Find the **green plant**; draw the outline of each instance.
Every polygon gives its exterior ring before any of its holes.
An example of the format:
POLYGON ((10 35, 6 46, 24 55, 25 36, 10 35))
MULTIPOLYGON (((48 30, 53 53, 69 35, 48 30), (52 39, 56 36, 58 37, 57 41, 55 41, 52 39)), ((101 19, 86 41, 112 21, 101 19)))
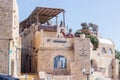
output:
POLYGON ((120 60, 120 51, 116 50, 115 51, 115 58, 120 60))
POLYGON ((90 35, 86 35, 86 38, 89 38, 91 42, 93 45, 93 50, 96 50, 98 46, 98 39, 94 36, 90 35))
POLYGON ((81 31, 79 30, 77 30, 74 35, 76 36, 74 37, 80 37, 81 31))

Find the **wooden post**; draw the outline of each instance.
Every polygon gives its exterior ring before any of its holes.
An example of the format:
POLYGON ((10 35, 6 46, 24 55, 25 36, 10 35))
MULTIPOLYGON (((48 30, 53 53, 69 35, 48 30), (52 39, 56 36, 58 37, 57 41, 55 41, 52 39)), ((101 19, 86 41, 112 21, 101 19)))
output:
POLYGON ((65 28, 65 11, 63 11, 63 24, 65 28))
POLYGON ((38 26, 39 23, 39 14, 38 12, 36 16, 37 24, 38 26))
POLYGON ((58 16, 56 16, 56 26, 58 26, 58 16))

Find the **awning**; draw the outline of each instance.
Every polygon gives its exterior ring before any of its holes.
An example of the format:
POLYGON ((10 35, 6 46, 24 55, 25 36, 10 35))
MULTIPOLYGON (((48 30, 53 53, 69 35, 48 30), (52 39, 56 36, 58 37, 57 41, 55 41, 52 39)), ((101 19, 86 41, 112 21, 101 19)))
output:
POLYGON ((26 19, 20 23, 20 26, 24 27, 27 23, 28 24, 34 23, 38 21, 42 24, 43 24, 54 17, 58 15, 59 13, 64 12, 64 9, 52 8, 40 7, 36 7, 36 8, 27 19, 26 19))

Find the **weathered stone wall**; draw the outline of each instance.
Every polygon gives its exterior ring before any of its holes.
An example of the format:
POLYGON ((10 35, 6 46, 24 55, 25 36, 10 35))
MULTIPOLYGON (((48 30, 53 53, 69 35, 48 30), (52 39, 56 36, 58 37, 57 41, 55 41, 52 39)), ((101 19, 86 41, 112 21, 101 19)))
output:
POLYGON ((7 40, 0 40, 0 73, 7 74, 8 74, 8 51, 9 41, 7 40))
MULTIPOLYGON (((87 77, 86 73, 87 74, 90 74, 88 75, 91 80, 93 80, 100 77, 103 78, 112 79, 112 77, 114 73, 112 67, 112 61, 115 56, 114 56, 115 54, 114 49, 114 45, 105 44, 99 43, 97 50, 92 50, 92 45, 89 39, 87 38, 83 38, 85 37, 81 35, 81 37, 79 38, 74 38, 74 50, 73 47, 73 38, 72 40, 63 38, 51 37, 46 36, 44 32, 42 30, 41 32, 37 32, 37 37, 38 35, 43 36, 38 38, 41 38, 37 40, 40 40, 36 42, 39 42, 35 44, 39 45, 37 44, 40 43, 39 47, 38 45, 39 50, 38 55, 38 72, 41 71, 45 71, 47 73, 54 74, 54 60, 53 62, 54 57, 58 55, 62 55, 66 57, 69 62, 67 62, 67 71, 73 76, 73 80, 78 80, 82 78, 82 79, 86 79, 87 77), (92 70, 91 64, 91 60, 93 60, 96 68, 95 67, 94 72, 95 73, 91 74, 91 68, 92 70), (63 41, 65 40, 69 43, 54 43, 54 40, 63 41), (106 53, 104 53, 102 52, 103 46, 106 50, 106 53), (86 70, 85 74, 82 73, 82 69, 86 69, 86 70), (110 49, 112 50, 112 54, 111 54, 107 51, 110 49), (72 50, 69 50, 70 49, 72 50)), ((55 78, 58 79, 58 77, 55 78)))
POLYGON ((41 30, 40 32, 36 32, 35 39, 35 44, 36 48, 44 48, 42 47, 47 48, 73 48, 73 38, 60 38, 56 36, 54 36, 50 37, 50 36, 46 34, 47 33, 41 30))
MULTIPOLYGON (((84 34, 83 36, 82 34, 80 38, 61 38, 51 34, 47 33, 42 30, 40 31, 35 32, 34 37, 34 41, 33 39, 34 44, 33 45, 38 52, 37 51, 37 55, 35 59, 38 61, 36 61, 37 65, 37 70, 38 72, 42 71, 49 74, 53 74, 50 76, 52 77, 56 74, 56 75, 59 74, 60 69, 58 71, 54 69, 54 58, 59 55, 64 56, 67 60, 67 69, 61 72, 65 72, 64 71, 69 75, 71 75, 73 80, 78 80, 82 78, 82 79, 86 79, 87 77, 86 73, 87 74, 90 74, 88 75, 91 80, 93 80, 99 77, 110 79, 112 79, 113 74, 112 69, 112 61, 115 56, 114 47, 114 45, 105 44, 99 43, 97 50, 92 50, 92 44, 88 38, 84 38, 84 34), (96 67, 96 69, 92 75, 91 72, 91 60, 94 60, 96 67), (103 46, 105 48, 106 52, 107 53, 102 53, 103 46), (85 74, 82 73, 82 69, 86 69, 86 70, 85 74), (109 54, 108 51, 110 49, 112 50, 112 54, 109 54), (59 72, 58 73, 54 73, 57 72, 59 72), (53 36, 50 36, 51 35, 53 36)), ((29 34, 31 35, 28 35, 26 39, 28 39, 24 43, 29 43, 32 38, 33 34, 29 34)), ((56 79, 61 79, 58 77, 56 77, 56 79)), ((35 67, 35 66, 36 65, 32 66, 35 67)))
POLYGON ((13 5, 12 1, 6 0, 0 0, 0 52, 1 50, 0 54, 1 52, 0 57, 1 57, 0 60, 0 65, 1 69, 0 67, 0 73, 7 74, 8 74, 8 48, 10 47, 9 44, 10 43, 9 40, 12 36, 12 3, 13 5))
POLYGON ((14 76, 16 76, 20 75, 21 69, 20 70, 21 64, 21 38, 19 34, 19 23, 18 10, 17 1, 15 0, 13 0, 13 4, 12 17, 12 29, 11 27, 12 31, 12 39, 10 49, 10 51, 12 51, 10 55, 10 65, 9 63, 10 68, 10 75, 14 76), (14 63, 14 64, 13 66, 12 64, 12 60, 14 63), (14 70, 12 67, 14 66, 14 70), (11 73, 15 73, 13 75, 11 73))
POLYGON ((54 66, 54 58, 59 55, 64 56, 67 60, 67 69, 66 67, 67 72, 65 73, 70 74, 71 73, 70 68, 70 64, 73 60, 73 50, 65 49, 56 49, 53 48, 49 49, 40 49, 40 51, 38 53, 38 65, 37 63, 38 67, 38 72, 41 71, 45 71, 46 73, 50 73, 54 74, 54 69, 55 71, 54 66))
POLYGON ((73 80, 80 80, 82 76, 82 78, 83 80, 87 78, 87 75, 85 74, 90 74, 90 40, 89 39, 82 37, 84 38, 74 38, 74 61, 71 66, 71 72, 73 76, 74 74, 73 80), (83 74, 82 70, 85 69, 85 71, 83 74))
POLYGON ((13 1, 5 0, 0 0, 0 35, 1 33, 0 38, 11 38, 12 36, 12 28, 11 30, 12 26, 12 17, 13 5, 13 1))
POLYGON ((46 36, 51 37, 56 37, 58 35, 56 33, 58 32, 44 32, 46 36))
POLYGON ((54 75, 49 75, 48 74, 47 79, 54 80, 73 80, 72 77, 73 76, 61 75, 56 75, 58 76, 54 75))
POLYGON ((20 51, 20 47, 21 43, 19 33, 19 25, 18 12, 18 8, 16 0, 0 0, 0 50, 2 51, 2 55, 1 53, 0 57, 3 56, 4 53, 6 55, 2 58, 4 59, 0 58, 1 63, 2 64, 0 65, 5 64, 4 67, 4 69, 0 68, 0 73, 7 74, 11 75, 12 73, 12 76, 16 76, 16 75, 20 74, 20 60, 21 62, 20 54, 21 56, 20 51), (19 51, 18 49, 19 47, 19 51), (9 55, 9 59, 8 57, 9 55))
POLYGON ((37 65, 36 55, 34 51, 35 49, 35 42, 37 41, 34 41, 38 39, 35 38, 35 27, 37 27, 37 25, 33 24, 28 28, 24 29, 24 31, 20 33, 21 37, 21 41, 22 45, 21 44, 22 50, 21 56, 22 55, 21 60, 22 62, 21 63, 22 67, 21 65, 22 73, 27 73, 25 72, 29 73, 27 72, 31 73, 36 72, 37 67, 36 69, 37 66, 36 63, 37 65))
POLYGON ((64 56, 67 60, 67 69, 65 69, 66 73, 66 74, 70 74, 70 64, 73 60, 73 52, 74 54, 73 49, 73 39, 61 38, 57 38, 54 33, 54 37, 51 33, 52 36, 51 37, 49 36, 50 34, 48 36, 48 32, 45 32, 41 30, 40 32, 36 32, 35 39, 36 37, 35 41, 36 39, 35 44, 36 48, 39 49, 39 52, 37 53, 38 57, 37 64, 38 68, 38 72, 41 71, 45 71, 45 72, 54 74, 54 73, 58 71, 54 69, 54 58, 59 55, 64 56))

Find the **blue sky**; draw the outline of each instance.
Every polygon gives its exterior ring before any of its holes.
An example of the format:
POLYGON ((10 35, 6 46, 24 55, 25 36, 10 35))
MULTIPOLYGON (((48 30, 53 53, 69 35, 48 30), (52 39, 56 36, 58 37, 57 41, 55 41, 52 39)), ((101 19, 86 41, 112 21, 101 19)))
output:
POLYGON ((114 42, 116 46, 116 49, 120 50, 120 36, 119 38, 120 30, 119 31, 120 23, 120 0, 18 0, 19 11, 19 15, 20 21, 21 21, 28 17, 35 8, 36 7, 38 6, 43 7, 61 8, 65 9, 66 13, 66 25, 68 25, 68 27, 73 29, 73 31, 74 31, 81 28, 80 24, 83 22, 91 23, 90 22, 97 24, 99 27, 99 31, 100 35, 104 38, 112 39, 114 42))

